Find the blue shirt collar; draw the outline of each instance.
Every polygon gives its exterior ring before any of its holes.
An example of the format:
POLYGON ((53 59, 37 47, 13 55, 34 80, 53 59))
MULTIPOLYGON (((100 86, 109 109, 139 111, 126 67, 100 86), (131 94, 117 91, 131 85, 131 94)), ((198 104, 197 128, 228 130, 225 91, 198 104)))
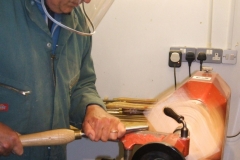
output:
MULTIPOLYGON (((55 53, 56 48, 59 35, 61 27, 54 23, 53 24, 51 29, 51 33, 53 42, 53 50, 55 53)), ((48 18, 44 12, 42 7, 41 2, 40 0, 34 0, 43 17, 45 20, 46 24, 48 24, 48 18)), ((61 22, 62 16, 62 14, 59 14, 55 13, 53 18, 59 22, 61 22)))

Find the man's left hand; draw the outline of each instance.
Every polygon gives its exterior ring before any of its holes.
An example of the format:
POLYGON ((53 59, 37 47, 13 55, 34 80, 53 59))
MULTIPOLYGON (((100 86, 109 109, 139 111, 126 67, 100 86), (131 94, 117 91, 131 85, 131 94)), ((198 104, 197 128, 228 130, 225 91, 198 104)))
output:
POLYGON ((89 105, 87 108, 86 114, 85 117, 83 124, 83 130, 86 135, 93 141, 97 141, 101 140, 104 141, 111 140, 115 140, 122 137, 125 133, 126 132, 124 124, 116 117, 113 116, 105 111, 104 109, 97 105, 89 105))

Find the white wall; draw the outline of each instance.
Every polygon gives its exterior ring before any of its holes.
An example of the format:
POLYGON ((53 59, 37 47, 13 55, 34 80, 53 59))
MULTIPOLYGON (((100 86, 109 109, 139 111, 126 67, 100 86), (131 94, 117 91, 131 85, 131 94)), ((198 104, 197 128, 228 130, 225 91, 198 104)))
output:
MULTIPOLYGON (((168 54, 170 46, 207 47, 209 8, 209 0, 131 0, 115 0, 111 8, 98 27, 97 32, 93 37, 94 42, 92 51, 97 77, 97 88, 102 98, 107 97, 111 98, 121 96, 141 98, 153 98, 170 88, 174 86, 173 69, 168 67, 168 54)), ((219 73, 222 77, 229 85, 232 91, 230 115, 228 135, 235 135, 240 129, 238 123, 240 119, 240 114, 238 109, 240 105, 239 99, 240 95, 240 76, 239 72, 240 62, 235 65, 217 64, 204 64, 213 67, 215 72, 219 73)), ((231 0, 214 0, 212 28, 212 47, 217 48, 227 49, 231 0)), ((101 154, 116 157, 118 154, 118 144, 113 142, 103 143, 95 143, 85 140, 79 140, 68 145, 68 160, 83 159, 93 159, 101 154)), ((240 0, 236 0, 235 11, 234 30, 232 48, 240 52, 238 44, 240 40, 240 0)), ((228 140, 224 159, 235 160, 240 159, 240 155, 234 147, 240 148, 240 141, 236 144, 238 137, 233 140, 228 140)), ((177 69, 177 83, 188 77, 188 68, 187 63, 183 63, 181 68, 177 69)), ((199 70, 199 63, 194 63, 191 68, 192 72, 199 70)))

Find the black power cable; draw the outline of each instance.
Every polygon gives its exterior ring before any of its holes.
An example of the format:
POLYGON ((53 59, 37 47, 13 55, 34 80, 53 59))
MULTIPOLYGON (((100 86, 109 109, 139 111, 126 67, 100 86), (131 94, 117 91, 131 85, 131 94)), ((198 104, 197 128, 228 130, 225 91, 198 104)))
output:
POLYGON ((186 55, 185 59, 187 60, 189 69, 189 77, 191 77, 191 68, 190 70, 192 62, 195 60, 195 53, 193 52, 187 52, 186 55))
POLYGON ((204 60, 205 62, 206 58, 206 53, 202 52, 200 52, 197 57, 197 60, 201 61, 200 62, 200 71, 202 71, 202 64, 204 60))
POLYGON ((169 54, 169 67, 173 67, 174 69, 174 77, 175 89, 177 88, 176 77, 176 66, 177 68, 181 67, 182 52, 177 50, 178 51, 170 51, 169 54))

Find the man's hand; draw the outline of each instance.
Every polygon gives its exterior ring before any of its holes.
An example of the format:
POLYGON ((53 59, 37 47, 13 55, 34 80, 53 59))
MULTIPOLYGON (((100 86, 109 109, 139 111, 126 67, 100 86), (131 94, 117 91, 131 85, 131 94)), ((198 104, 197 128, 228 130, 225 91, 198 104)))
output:
POLYGON ((11 154, 12 153, 18 155, 22 155, 23 153, 23 147, 19 138, 18 133, 17 133, 7 126, 1 123, 0 124, 0 156, 7 156, 11 154))
POLYGON ((101 140, 103 141, 112 140, 116 140, 117 138, 121 138, 125 133, 126 132, 124 124, 116 117, 113 116, 109 114, 103 109, 100 106, 96 105, 91 105, 87 107, 87 109, 83 125, 83 130, 88 137, 93 141, 97 141, 101 140))

